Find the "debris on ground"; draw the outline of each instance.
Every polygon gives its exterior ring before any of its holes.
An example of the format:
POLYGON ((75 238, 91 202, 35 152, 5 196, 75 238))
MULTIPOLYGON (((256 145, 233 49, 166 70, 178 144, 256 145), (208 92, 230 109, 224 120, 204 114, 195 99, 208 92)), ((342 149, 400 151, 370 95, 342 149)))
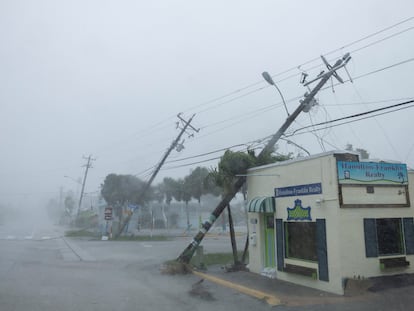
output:
POLYGON ((277 277, 277 273, 276 268, 268 267, 267 267, 262 270, 261 275, 271 279, 275 279, 277 277))
POLYGON ((189 292, 190 295, 205 300, 210 301, 215 300, 213 296, 208 290, 206 286, 204 284, 204 279, 201 279, 192 285, 192 289, 189 292))
POLYGON ((175 275, 178 274, 188 274, 192 272, 191 268, 188 264, 184 263, 174 260, 165 263, 160 267, 161 274, 175 275))

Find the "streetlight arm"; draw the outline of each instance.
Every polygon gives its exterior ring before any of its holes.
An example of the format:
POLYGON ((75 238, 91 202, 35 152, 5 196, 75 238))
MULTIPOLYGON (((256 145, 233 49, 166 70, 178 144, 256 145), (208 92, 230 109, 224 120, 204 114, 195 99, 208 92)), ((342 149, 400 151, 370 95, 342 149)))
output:
POLYGON ((64 178, 67 178, 79 184, 82 184, 80 181, 73 178, 69 176, 65 175, 64 178))
POLYGON ((262 73, 263 78, 271 85, 272 85, 276 88, 279 93, 281 97, 286 111, 288 116, 290 115, 288 111, 286 103, 282 93, 274 81, 269 73, 265 71, 265 72, 262 73))

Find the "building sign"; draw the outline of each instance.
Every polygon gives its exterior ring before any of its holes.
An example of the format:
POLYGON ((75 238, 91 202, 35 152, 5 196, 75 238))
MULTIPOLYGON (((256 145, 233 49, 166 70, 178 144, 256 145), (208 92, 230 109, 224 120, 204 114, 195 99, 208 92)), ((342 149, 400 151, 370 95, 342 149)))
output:
POLYGON ((275 188, 275 198, 280 197, 301 196, 308 195, 321 194, 322 192, 322 187, 321 183, 314 183, 312 184, 308 184, 293 186, 279 188, 275 188))
POLYGON ((288 215, 287 220, 312 220, 311 215, 311 207, 309 206, 305 208, 302 206, 302 202, 299 198, 294 201, 294 207, 292 208, 287 208, 288 215))
POLYGON ((339 161, 337 162, 338 178, 339 184, 393 184, 408 185, 408 180, 407 169, 406 164, 402 164, 374 162, 350 162, 339 161))

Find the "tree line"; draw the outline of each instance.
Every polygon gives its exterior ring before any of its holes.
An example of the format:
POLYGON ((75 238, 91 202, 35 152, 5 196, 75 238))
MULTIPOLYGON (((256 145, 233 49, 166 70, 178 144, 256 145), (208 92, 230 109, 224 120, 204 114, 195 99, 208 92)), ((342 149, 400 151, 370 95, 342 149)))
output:
MULTIPOLYGON (((131 204, 143 206, 151 201, 155 201, 169 205, 174 198, 178 202, 183 202, 187 205, 193 199, 197 200, 200 204, 202 195, 210 194, 217 196, 225 194, 234 181, 237 175, 245 174, 250 167, 291 159, 292 155, 269 155, 268 158, 259 160, 255 155, 253 151, 243 152, 235 152, 227 150, 221 158, 216 168, 208 168, 199 166, 191 170, 187 176, 175 179, 170 177, 165 177, 160 183, 150 187, 143 193, 146 183, 134 175, 119 175, 114 173, 107 175, 101 187, 101 194, 107 203, 120 212, 119 210, 127 204, 131 204)), ((247 190, 241 189, 243 193, 247 190)))

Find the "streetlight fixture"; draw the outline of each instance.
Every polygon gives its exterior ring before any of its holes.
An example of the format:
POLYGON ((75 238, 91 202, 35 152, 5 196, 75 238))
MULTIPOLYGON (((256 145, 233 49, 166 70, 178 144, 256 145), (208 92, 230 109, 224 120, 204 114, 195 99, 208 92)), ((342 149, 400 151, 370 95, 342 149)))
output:
POLYGON ((276 88, 279 93, 281 97, 286 111, 288 116, 290 115, 288 111, 286 103, 282 93, 278 87, 273 80, 271 76, 268 72, 266 72, 266 71, 262 73, 263 78, 271 85, 272 85, 276 88))
POLYGON ((280 138, 280 139, 285 141, 289 144, 291 144, 304 151, 308 154, 309 157, 311 155, 310 152, 303 147, 288 139, 284 138, 280 138))

